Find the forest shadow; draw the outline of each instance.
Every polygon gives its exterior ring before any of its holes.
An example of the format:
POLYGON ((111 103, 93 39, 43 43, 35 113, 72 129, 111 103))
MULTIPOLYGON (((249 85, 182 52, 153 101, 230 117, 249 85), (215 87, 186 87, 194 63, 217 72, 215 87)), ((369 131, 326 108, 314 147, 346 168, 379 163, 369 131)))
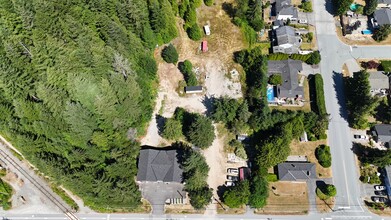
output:
POLYGON ((334 12, 335 14, 333 6, 333 1, 326 1, 324 5, 327 12, 332 15, 334 16, 334 12))

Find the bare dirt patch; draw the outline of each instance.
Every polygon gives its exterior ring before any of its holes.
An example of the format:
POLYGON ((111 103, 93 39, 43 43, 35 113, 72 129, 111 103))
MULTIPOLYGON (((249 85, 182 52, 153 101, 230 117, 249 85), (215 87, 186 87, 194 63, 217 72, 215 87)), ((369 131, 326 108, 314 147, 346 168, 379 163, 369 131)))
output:
POLYGON ((175 204, 171 204, 169 205, 165 205, 165 213, 168 214, 201 214, 205 211, 203 210, 197 210, 193 208, 190 204, 181 204, 183 205, 175 204))
POLYGON ((317 176, 320 178, 331 178, 332 176, 331 168, 325 168, 321 166, 316 158, 315 154, 315 150, 318 146, 323 144, 327 144, 326 140, 313 141, 309 142, 300 142, 296 140, 294 140, 291 144, 291 155, 306 155, 309 161, 316 164, 316 168, 317 176))
POLYGON ((317 197, 316 196, 316 200, 317 208, 318 212, 322 213, 331 212, 333 211, 334 204, 335 202, 335 198, 330 198, 326 200, 322 200, 317 197))
POLYGON ((307 193, 307 184, 304 182, 274 182, 269 184, 269 188, 270 186, 269 196, 267 200, 267 204, 264 208, 256 210, 255 214, 276 214, 280 215, 297 214, 304 214, 308 213, 309 207, 309 201, 307 193))

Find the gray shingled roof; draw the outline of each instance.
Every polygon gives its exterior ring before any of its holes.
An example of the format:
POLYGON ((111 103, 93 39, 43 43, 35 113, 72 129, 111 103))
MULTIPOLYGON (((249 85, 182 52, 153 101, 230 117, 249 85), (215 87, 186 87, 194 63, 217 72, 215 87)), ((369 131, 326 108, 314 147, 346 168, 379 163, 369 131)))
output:
POLYGON ((307 180, 312 179, 316 179, 316 167, 314 163, 286 162, 287 163, 282 163, 278 164, 278 176, 279 180, 288 181, 307 180))
POLYGON ((291 0, 276 0, 275 5, 276 14, 278 14, 284 7, 291 6, 291 0))
POLYGON ((297 8, 296 8, 293 6, 283 6, 281 10, 279 11, 278 15, 292 15, 292 18, 296 18, 297 20, 298 16, 298 12, 297 8))
POLYGON ((300 45, 300 44, 296 35, 295 30, 293 27, 289 26, 283 26, 276 29, 277 43, 279 45, 288 43, 294 45, 300 45))
POLYGON ((390 85, 389 81, 389 77, 386 75, 381 71, 377 71, 375 72, 369 72, 369 78, 368 78, 370 83, 371 89, 377 90, 378 89, 389 89, 389 85, 390 85))
POLYGON ((388 9, 383 8, 376 10, 374 13, 374 17, 376 21, 379 25, 391 24, 391 9, 388 9))
POLYGON ((279 74, 282 76, 283 84, 277 87, 277 97, 295 98, 298 96, 304 96, 304 91, 302 86, 299 86, 298 77, 298 73, 303 70, 302 61, 289 59, 288 60, 274 61, 272 60, 268 61, 268 75, 279 74))
POLYGON ((383 143, 390 142, 391 142, 391 125, 389 124, 378 124, 380 125, 375 125, 374 128, 375 134, 376 132, 377 140, 380 142, 385 142, 383 143))
POLYGON ((391 4, 391 0, 378 0, 378 4, 391 4))
POLYGON ((182 182, 182 170, 179 165, 176 155, 177 155, 177 150, 152 149, 141 149, 139 158, 137 180, 140 181, 147 181, 154 182, 158 181, 169 182, 182 182))

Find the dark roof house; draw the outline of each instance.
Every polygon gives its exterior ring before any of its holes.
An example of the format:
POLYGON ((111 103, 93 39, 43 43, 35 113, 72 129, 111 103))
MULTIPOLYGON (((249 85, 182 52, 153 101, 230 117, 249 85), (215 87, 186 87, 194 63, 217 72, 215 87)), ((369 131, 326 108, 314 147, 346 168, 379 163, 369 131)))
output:
POLYGON ((376 141, 376 142, 381 143, 388 144, 389 147, 391 143, 391 125, 389 124, 378 124, 373 127, 372 135, 373 135, 376 141))
POLYGON ((155 182, 159 181, 166 182, 182 182, 182 174, 183 172, 179 165, 177 158, 177 150, 151 149, 141 149, 139 157, 138 166, 137 181, 142 181, 155 182))
POLYGON ((381 26, 381 25, 390 24, 391 24, 391 9, 382 8, 377 10, 374 13, 374 17, 375 19, 377 24, 381 26))
POLYGON ((288 20, 286 19, 297 20, 298 18, 298 9, 291 5, 291 0, 276 0, 274 8, 275 8, 275 15, 277 18, 277 20, 288 20))
POLYGON ((294 28, 290 26, 283 26, 281 27, 280 27, 275 30, 276 42, 276 46, 273 47, 273 52, 276 53, 282 53, 289 54, 298 53, 301 43, 301 37, 296 35, 296 32, 294 28))
POLYGON ((316 167, 314 163, 293 162, 284 162, 286 163, 281 163, 277 165, 278 171, 278 176, 279 180, 286 181, 294 181, 303 180, 316 179, 316 167))
POLYGON ((303 69, 302 65, 302 61, 289 59, 287 60, 282 60, 278 61, 268 60, 268 75, 278 74, 282 76, 282 85, 277 86, 277 92, 276 96, 280 98, 293 98, 304 97, 304 91, 303 87, 299 85, 298 73, 302 71, 303 69))

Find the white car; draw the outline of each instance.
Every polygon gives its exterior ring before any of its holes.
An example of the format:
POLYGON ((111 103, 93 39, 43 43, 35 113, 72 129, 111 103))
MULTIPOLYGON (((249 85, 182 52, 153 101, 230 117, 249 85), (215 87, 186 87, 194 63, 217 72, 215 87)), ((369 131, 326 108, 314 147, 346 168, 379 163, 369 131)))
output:
POLYGON ((375 190, 385 190, 386 188, 386 187, 381 185, 377 185, 373 188, 375 188, 375 190))
POLYGON ((225 184, 225 186, 230 187, 231 186, 235 186, 235 183, 232 181, 226 181, 225 184))
POLYGON ((228 168, 227 172, 230 174, 238 174, 239 172, 237 168, 228 168))

